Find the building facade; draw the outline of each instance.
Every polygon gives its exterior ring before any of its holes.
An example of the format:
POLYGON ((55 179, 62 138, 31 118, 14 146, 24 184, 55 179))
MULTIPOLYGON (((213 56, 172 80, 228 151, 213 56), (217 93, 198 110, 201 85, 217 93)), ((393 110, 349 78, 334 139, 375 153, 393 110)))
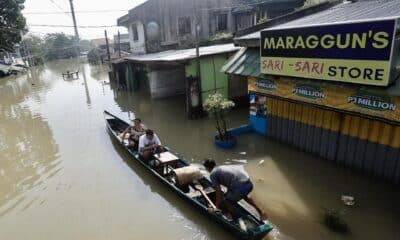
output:
POLYGON ((114 35, 114 51, 116 52, 119 50, 127 52, 131 51, 130 50, 130 38, 129 34, 120 34, 119 38, 118 35, 114 35))
POLYGON ((196 35, 195 26, 198 25, 198 35, 200 42, 206 42, 214 39, 225 38, 229 38, 235 31, 255 25, 258 23, 290 12, 304 4, 304 0, 292 0, 280 1, 276 0, 263 2, 252 0, 248 1, 238 0, 204 0, 200 1, 190 0, 149 0, 144 3, 130 10, 128 14, 118 19, 118 25, 127 27, 129 32, 131 51, 135 54, 140 54, 158 52, 163 50, 187 48, 194 46, 196 35))
POLYGON ((249 115, 251 128, 258 133, 313 154, 366 174, 395 183, 400 183, 400 89, 399 72, 400 57, 398 49, 400 45, 398 21, 399 1, 360 0, 355 2, 338 2, 329 3, 312 13, 295 19, 288 16, 268 25, 263 30, 238 36, 235 40, 238 45, 245 47, 245 51, 240 51, 224 65, 223 71, 228 74, 242 77, 247 82, 250 101, 249 115), (368 40, 368 33, 372 35, 379 32, 385 36, 384 45, 378 44, 373 37, 368 40))

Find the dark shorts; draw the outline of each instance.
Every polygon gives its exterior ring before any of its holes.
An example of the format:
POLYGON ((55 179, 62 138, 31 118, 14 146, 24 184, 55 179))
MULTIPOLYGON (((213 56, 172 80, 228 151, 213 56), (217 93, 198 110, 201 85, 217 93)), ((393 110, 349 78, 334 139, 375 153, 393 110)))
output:
POLYGON ((241 200, 242 199, 246 198, 249 193, 253 190, 253 185, 251 181, 250 181, 243 183, 240 187, 228 191, 225 196, 226 200, 233 202, 237 202, 241 200))
POLYGON ((138 142, 138 140, 134 138, 136 137, 134 135, 130 135, 129 138, 130 141, 134 142, 138 142))

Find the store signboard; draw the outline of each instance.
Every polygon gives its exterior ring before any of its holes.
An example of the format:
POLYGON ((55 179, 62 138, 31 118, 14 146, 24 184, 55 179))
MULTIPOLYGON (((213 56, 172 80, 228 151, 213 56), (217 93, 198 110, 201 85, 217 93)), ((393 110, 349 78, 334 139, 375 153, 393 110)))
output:
POLYGON ((397 19, 379 19, 366 21, 340 23, 321 25, 279 29, 273 29, 262 31, 260 40, 261 68, 261 72, 265 74, 298 77, 304 78, 382 86, 387 86, 390 82, 392 67, 392 60, 397 19))
POLYGON ((333 108, 340 110, 358 113, 386 119, 391 121, 400 122, 400 97, 395 97, 365 90, 360 90, 357 88, 342 88, 330 86, 323 86, 299 83, 295 81, 286 79, 274 80, 275 88, 273 89, 267 89, 260 87, 259 81, 263 82, 265 80, 250 77, 248 80, 248 87, 249 91, 255 93, 275 96, 318 105, 333 108))

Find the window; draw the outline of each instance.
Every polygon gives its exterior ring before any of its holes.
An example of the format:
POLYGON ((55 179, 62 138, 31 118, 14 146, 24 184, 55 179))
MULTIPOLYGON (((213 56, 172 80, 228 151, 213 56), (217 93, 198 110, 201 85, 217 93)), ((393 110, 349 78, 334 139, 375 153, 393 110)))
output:
POLYGON ((239 14, 241 15, 236 15, 236 22, 235 20, 236 26, 236 30, 240 30, 243 29, 248 28, 254 25, 253 23, 254 19, 253 15, 247 14, 239 14))
POLYGON ((133 39, 134 41, 138 41, 139 39, 137 27, 137 24, 133 24, 135 25, 132 25, 132 31, 133 39))
POLYGON ((225 13, 223 14, 218 14, 217 17, 217 31, 223 31, 227 30, 227 14, 225 13))
POLYGON ((191 33, 191 21, 190 17, 179 17, 178 20, 178 28, 179 34, 187 34, 191 33))

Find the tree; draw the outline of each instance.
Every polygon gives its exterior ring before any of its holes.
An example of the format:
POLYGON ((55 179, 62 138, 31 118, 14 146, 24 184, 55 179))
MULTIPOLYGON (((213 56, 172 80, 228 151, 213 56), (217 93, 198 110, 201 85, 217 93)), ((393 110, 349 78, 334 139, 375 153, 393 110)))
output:
POLYGON ((50 33, 52 34, 48 34, 45 38, 45 44, 46 52, 45 56, 46 60, 64 59, 78 56, 79 48, 80 47, 76 45, 76 42, 75 37, 67 35, 63 33, 50 33))
POLYGON ((90 51, 93 47, 89 40, 80 40, 79 45, 81 51, 86 52, 90 51))
POLYGON ((19 43, 21 40, 21 36, 26 30, 26 23, 25 19, 22 14, 21 11, 24 7, 25 0, 1 0, 0 3, 0 50, 8 51, 13 52, 15 44, 19 43))
POLYGON ((100 60, 100 54, 99 54, 97 49, 95 48, 94 48, 90 50, 87 56, 88 58, 88 62, 93 65, 95 65, 99 64, 100 60))
POLYGON ((30 53, 33 57, 33 64, 38 65, 44 64, 43 63, 44 59, 43 58, 45 50, 44 41, 43 39, 35 35, 30 34, 26 35, 22 41, 21 46, 22 44, 21 53, 24 57, 29 55, 28 48, 30 52, 30 53))

